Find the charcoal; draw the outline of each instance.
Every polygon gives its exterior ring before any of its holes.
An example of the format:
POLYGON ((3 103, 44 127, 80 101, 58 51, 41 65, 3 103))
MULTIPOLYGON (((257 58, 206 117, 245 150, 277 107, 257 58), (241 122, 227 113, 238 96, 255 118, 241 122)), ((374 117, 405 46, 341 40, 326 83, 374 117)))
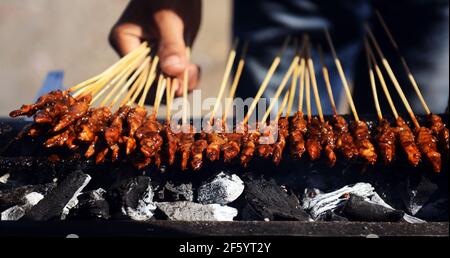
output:
POLYGON ((232 221, 234 217, 236 217, 238 213, 237 209, 227 206, 216 204, 200 204, 192 202, 184 201, 177 202, 164 202, 156 203, 158 210, 162 212, 166 216, 168 220, 187 221, 232 221))
POLYGON ((23 218, 27 220, 40 221, 44 221, 57 219, 61 218, 63 211, 67 204, 75 199, 83 189, 90 181, 91 177, 80 170, 76 170, 70 174, 65 178, 42 200, 28 211, 23 218))
POLYGON ((156 207, 153 201, 154 195, 150 177, 144 176, 139 176, 122 180, 118 184, 113 186, 108 193, 107 199, 110 203, 110 207, 113 212, 120 212, 120 215, 114 214, 114 217, 120 217, 124 216, 134 220, 143 221, 147 220, 153 217, 156 207))
POLYGON ((21 219, 29 209, 30 209, 45 197, 41 194, 36 192, 32 192, 23 197, 24 200, 22 205, 16 205, 6 210, 1 213, 1 218, 0 220, 4 221, 6 220, 13 221, 21 219))
POLYGON ((273 179, 269 180, 262 178, 258 179, 251 179, 245 183, 244 200, 243 210, 241 215, 243 220, 285 220, 308 221, 310 217, 303 211, 297 198, 294 194, 289 194, 281 189, 273 179))
POLYGON ((158 191, 158 197, 160 200, 169 201, 193 201, 194 197, 194 193, 192 187, 192 183, 184 183, 178 184, 171 182, 166 182, 162 189, 158 191))
POLYGON ((437 183, 432 182, 426 175, 421 175, 417 177, 408 177, 405 182, 402 186, 403 189, 401 197, 404 204, 408 213, 414 215, 427 203, 433 198, 433 196, 438 189, 437 183))
POLYGON ((422 206, 422 207, 416 214, 416 216, 422 219, 433 221, 442 221, 444 222, 449 220, 449 199, 445 197, 432 202, 429 202, 422 206))
POLYGON ((348 219, 346 217, 342 216, 339 215, 334 212, 328 211, 325 214, 321 215, 318 219, 318 221, 332 221, 336 222, 341 221, 348 221, 348 219))
POLYGON ((244 183, 237 175, 233 174, 231 175, 221 172, 212 179, 212 180, 200 186, 198 190, 198 195, 197 199, 199 203, 206 204, 211 204, 215 203, 224 205, 234 201, 241 195, 244 190, 244 183))
POLYGON ((47 183, 49 184, 37 185, 32 185, 24 186, 8 190, 0 191, 0 210, 9 207, 16 205, 24 205, 27 201, 25 197, 30 193, 35 192, 39 193, 45 196, 52 190, 55 188, 56 184, 54 183, 47 183))
POLYGON ((349 199, 346 203, 342 210, 342 214, 347 218, 353 221, 379 222, 398 222, 403 219, 404 212, 387 208, 381 205, 376 204, 365 200, 365 198, 360 196, 355 195, 351 195, 349 199))
POLYGON ((69 215, 69 219, 107 219, 110 217, 109 208, 109 203, 105 200, 104 195, 106 192, 104 189, 100 188, 99 189, 82 193, 78 198, 78 203, 70 213, 69 215))

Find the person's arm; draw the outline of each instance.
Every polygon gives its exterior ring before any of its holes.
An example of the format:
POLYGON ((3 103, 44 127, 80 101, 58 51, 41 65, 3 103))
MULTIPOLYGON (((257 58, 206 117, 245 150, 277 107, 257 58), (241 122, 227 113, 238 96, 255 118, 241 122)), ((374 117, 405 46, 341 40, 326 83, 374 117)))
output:
MULTIPOLYGON (((109 39, 113 48, 122 56, 139 46, 143 40, 145 40, 158 47, 157 53, 160 59, 160 69, 167 75, 178 78, 181 82, 183 78, 183 72, 187 66, 189 70, 189 89, 193 89, 198 83, 200 72, 198 66, 186 60, 186 46, 192 45, 199 29, 201 17, 201 0, 166 0, 162 1, 146 0, 131 0, 116 24, 112 28, 109 39), (189 42, 184 42, 186 38, 189 42)), ((177 95, 181 95, 182 91, 181 87, 177 87, 177 95)))

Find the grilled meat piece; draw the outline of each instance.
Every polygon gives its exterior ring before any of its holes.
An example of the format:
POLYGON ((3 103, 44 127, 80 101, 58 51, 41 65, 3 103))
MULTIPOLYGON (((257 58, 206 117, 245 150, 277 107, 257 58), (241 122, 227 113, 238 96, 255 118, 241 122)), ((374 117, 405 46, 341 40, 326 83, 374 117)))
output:
POLYGON ((240 151, 241 142, 242 138, 242 134, 238 133, 227 133, 223 135, 225 136, 227 140, 222 147, 223 156, 224 162, 230 162, 236 157, 239 155, 240 151))
POLYGON ((170 125, 166 125, 164 130, 167 144, 167 151, 168 161, 169 165, 173 165, 175 160, 177 149, 178 151, 179 140, 180 142, 179 135, 180 134, 176 134, 171 130, 170 125))
POLYGON ((289 122, 287 118, 280 118, 278 122, 278 137, 277 141, 274 145, 273 158, 273 162, 277 165, 279 164, 282 158, 283 151, 286 145, 286 138, 288 137, 289 133, 289 122))
POLYGON ((105 107, 99 108, 94 108, 89 111, 86 117, 86 119, 82 119, 80 127, 81 131, 78 135, 78 140, 86 142, 90 142, 94 141, 95 137, 99 132, 103 132, 106 128, 111 120, 112 114, 109 108, 105 107))
POLYGON ((263 125, 262 132, 259 139, 258 143, 256 147, 256 153, 259 157, 266 158, 266 159, 273 156, 274 146, 275 141, 276 143, 275 133, 278 133, 278 130, 274 130, 274 126, 276 125, 272 121, 270 125, 263 125))
POLYGON ((181 170, 186 170, 188 167, 188 163, 190 156, 191 152, 191 148, 195 141, 194 136, 195 136, 193 127, 190 124, 189 127, 181 132, 180 136, 179 149, 180 153, 181 151, 181 170))
POLYGON ((397 128, 397 134, 398 138, 397 138, 403 150, 407 156, 408 161, 412 166, 416 167, 419 163, 421 158, 421 154, 415 142, 415 138, 413 133, 409 127, 404 120, 400 117, 399 116, 396 120, 397 128))
POLYGON ((57 132, 67 127, 72 124, 73 124, 79 119, 83 117, 88 112, 91 100, 92 100, 92 96, 90 95, 86 95, 77 99, 76 103, 75 103, 68 108, 67 112, 63 115, 59 121, 55 126, 53 129, 53 132, 57 132))
POLYGON ((128 106, 121 106, 114 114, 112 118, 110 126, 105 129, 104 134, 105 140, 107 144, 112 151, 112 161, 117 161, 119 155, 119 151, 120 147, 119 146, 122 142, 123 123, 127 116, 131 108, 128 106))
POLYGON ((53 103, 47 103, 47 105, 40 110, 36 112, 35 117, 34 115, 34 120, 36 123, 47 124, 54 124, 60 116, 64 115, 68 111, 70 106, 74 105, 76 103, 76 99, 74 98, 69 94, 63 94, 61 98, 59 98, 55 99, 53 103))
POLYGON ((245 167, 247 167, 251 159, 253 158, 257 142, 259 141, 260 134, 261 133, 256 130, 251 132, 248 131, 248 127, 246 127, 244 133, 242 140, 243 143, 242 148, 240 159, 241 164, 245 167))
POLYGON ((346 160, 350 160, 358 157, 358 149, 355 144, 352 136, 349 131, 347 122, 343 117, 338 115, 333 115, 333 125, 336 137, 336 148, 342 155, 346 160))
POLYGON ((329 167, 333 167, 335 165, 337 157, 334 151, 336 147, 336 138, 334 133, 333 128, 328 122, 324 122, 321 127, 322 131, 321 139, 322 141, 322 145, 324 149, 326 158, 327 160, 327 164, 329 167))
POLYGON ((52 91, 38 98, 38 100, 33 104, 27 104, 23 105, 20 109, 10 112, 10 117, 24 116, 24 115, 29 117, 36 113, 39 110, 43 108, 48 105, 50 105, 58 100, 62 99, 64 96, 68 94, 68 93, 64 91, 56 90, 57 91, 52 91))
POLYGON ((290 125, 290 135, 289 133, 290 141, 290 153, 292 157, 296 159, 300 159, 305 151, 306 151, 305 144, 305 140, 304 140, 307 130, 307 122, 304 118, 304 116, 302 112, 296 112, 293 117, 290 125))
POLYGON ((141 147, 140 148, 141 152, 147 157, 152 157, 156 155, 160 151, 163 144, 163 139, 160 134, 163 128, 163 127, 159 122, 153 114, 142 124, 142 126, 137 129, 135 133, 136 138, 138 139, 141 147))
POLYGON ((130 111, 127 116, 128 134, 126 138, 124 139, 126 143, 126 154, 128 155, 133 152, 136 148, 136 141, 134 137, 134 135, 136 131, 144 122, 147 114, 147 110, 145 108, 138 106, 139 107, 132 108, 130 111))
POLYGON ((367 124, 363 121, 358 121, 353 124, 353 136, 359 153, 359 157, 363 158, 365 161, 372 165, 376 164, 377 158, 377 154, 374 146, 370 139, 371 138, 367 124))
POLYGON ((445 125, 442 120, 443 119, 439 116, 434 114, 429 114, 429 119, 431 123, 431 127, 429 128, 432 130, 434 135, 438 138, 439 144, 442 150, 448 155, 449 151, 449 129, 445 127, 445 125))
POLYGON ((222 146, 226 143, 226 139, 224 138, 222 134, 218 133, 214 132, 209 133, 207 136, 208 145, 206 151, 206 155, 210 161, 220 160, 218 159, 220 158, 221 146, 222 146))
POLYGON ((322 125, 317 118, 313 118, 308 124, 308 131, 306 145, 306 149, 309 155, 310 159, 314 161, 320 157, 322 148, 321 142, 322 142, 321 138, 322 134, 322 125))
POLYGON ((437 139, 433 134, 432 130, 429 129, 425 127, 420 127, 417 131, 417 136, 416 141, 417 139, 417 145, 422 153, 432 165, 434 172, 440 172, 441 170, 441 155, 437 150, 437 139))
POLYGON ((208 146, 207 140, 203 139, 200 139, 195 141, 191 148, 192 156, 191 162, 191 166, 193 170, 198 170, 202 167, 203 163, 203 153, 206 149, 208 146))
POLYGON ((383 119, 384 120, 381 120, 377 128, 377 133, 376 140, 378 144, 379 150, 380 153, 383 159, 384 164, 387 165, 391 163, 395 158, 396 148, 396 130, 390 126, 390 124, 387 120, 383 119))

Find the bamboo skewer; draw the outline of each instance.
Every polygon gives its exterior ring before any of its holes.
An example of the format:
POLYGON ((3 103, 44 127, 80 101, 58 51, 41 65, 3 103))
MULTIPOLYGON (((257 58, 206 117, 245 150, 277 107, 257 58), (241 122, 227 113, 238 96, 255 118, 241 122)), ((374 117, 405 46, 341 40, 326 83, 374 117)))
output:
POLYGON ((431 114, 431 112, 426 102, 412 73, 406 61, 406 60, 400 51, 398 45, 395 40, 386 23, 381 15, 377 9, 376 11, 376 15, 387 35, 392 45, 396 51, 406 72, 411 83, 427 115, 431 114))
POLYGON ((220 86, 218 95, 213 110, 212 110, 209 122, 212 126, 214 118, 218 108, 220 106, 223 95, 228 82, 236 55, 236 48, 238 44, 238 39, 236 39, 230 52, 228 58, 223 77, 220 86))
POLYGON ((250 106, 246 115, 244 118, 243 123, 244 125, 247 124, 250 117, 257 105, 259 100, 264 92, 270 81, 274 73, 281 61, 281 56, 284 51, 286 48, 289 42, 289 38, 287 38, 283 44, 283 46, 281 50, 277 56, 274 59, 262 83, 260 86, 258 91, 253 101, 250 106))
POLYGON ((162 100, 162 97, 164 93, 166 86, 167 81, 161 74, 159 80, 157 90, 155 98, 153 112, 153 116, 157 117, 156 116, 158 112, 160 104, 162 100))
MULTIPOLYGON (((108 73, 104 73, 103 77, 97 81, 95 83, 84 88, 81 90, 88 90, 93 95, 98 95, 98 97, 93 99, 92 104, 106 91, 112 86, 116 84, 118 80, 120 80, 129 69, 135 69, 135 64, 146 56, 151 50, 147 48, 145 50, 138 52, 133 55, 114 70, 112 70, 108 73)), ((79 94, 79 91, 73 95, 79 94)))
POLYGON ((224 112, 222 118, 222 123, 223 125, 228 115, 228 113, 232 103, 232 99, 234 99, 234 96, 241 76, 245 63, 245 58, 248 47, 248 41, 246 41, 242 50, 241 56, 239 61, 235 75, 230 89, 228 97, 229 101, 227 101, 225 107, 224 112))
POLYGON ((140 106, 144 106, 145 101, 146 97, 147 96, 150 89, 153 84, 153 83, 156 78, 156 70, 159 60, 158 56, 155 56, 155 57, 149 71, 148 78, 146 82, 144 87, 142 96, 139 101, 138 104, 140 106))
POLYGON ((412 120, 416 128, 420 128, 420 126, 408 101, 400 85, 387 60, 382 52, 380 47, 373 34, 370 28, 366 23, 365 27, 372 42, 375 47, 376 50, 382 61, 383 65, 389 76, 400 97, 412 120))
POLYGON ((303 108, 304 90, 305 80, 305 60, 302 56, 300 64, 299 84, 300 84, 299 87, 298 106, 298 111, 301 112, 302 112, 303 108))
POLYGON ((109 101, 115 94, 117 90, 119 90, 124 83, 127 84, 131 81, 132 82, 136 79, 139 74, 137 70, 135 69, 139 69, 143 63, 143 61, 139 59, 139 62, 135 62, 132 66, 130 66, 120 79, 113 87, 100 104, 100 106, 106 106, 109 101))
POLYGON ((138 83, 143 79, 141 78, 146 78, 147 69, 146 68, 150 66, 150 57, 147 57, 144 61, 139 67, 128 81, 122 86, 120 90, 112 101, 109 106, 111 107, 115 105, 115 104, 119 99, 122 94, 127 91, 132 84, 134 82, 138 83), (138 77, 140 77, 140 80, 137 80, 138 77))
POLYGON ((171 92, 172 86, 171 82, 172 82, 170 77, 169 76, 166 80, 166 123, 169 124, 170 118, 170 110, 171 92))
POLYGON ((133 51, 129 53, 123 57, 117 62, 111 66, 101 73, 91 78, 76 85, 72 87, 67 90, 68 92, 72 92, 78 90, 87 86, 95 82, 106 74, 110 73, 112 71, 116 70, 116 68, 127 62, 131 59, 136 55, 142 52, 147 46, 147 42, 143 42, 140 46, 133 51))
POLYGON ((279 97, 287 84, 293 72, 296 68, 299 58, 300 57, 296 56, 291 63, 288 70, 284 76, 278 88, 273 97, 274 100, 270 103, 261 121, 261 124, 265 124, 266 121, 279 97))
MULTIPOLYGON (((188 83, 189 77, 188 70, 188 66, 186 66, 183 77, 183 102, 182 119, 182 123, 183 125, 187 124, 187 114, 188 94, 188 83)), ((190 50, 189 46, 186 50, 186 59, 189 63, 190 57, 190 50)))
POLYGON ((370 47, 370 45, 368 45, 368 53, 373 65, 374 65, 375 71, 379 80, 386 97, 387 100, 395 119, 399 118, 398 117, 398 113, 392 99, 388 88, 387 87, 384 77, 380 68, 370 47))
POLYGON ((311 106, 310 93, 310 80, 309 69, 310 68, 306 67, 305 76, 305 90, 306 97, 307 115, 308 123, 310 123, 312 118, 311 106))
POLYGON ((379 120, 380 122, 383 118, 379 102, 377 92, 375 78, 373 69, 373 65, 372 61, 370 57, 369 50, 369 45, 367 39, 368 38, 364 38, 364 41, 367 59, 369 75, 372 93, 374 101, 377 114, 379 120))
POLYGON ((332 108, 334 115, 338 115, 338 114, 334 98, 331 83, 329 77, 329 73, 328 68, 326 65, 323 54, 321 46, 318 46, 318 52, 320 57, 320 61, 322 68, 322 72, 324 80, 329 98, 332 108))
POLYGON ((325 30, 325 35, 332 53, 335 63, 346 94, 349 104, 355 120, 357 122, 359 121, 359 117, 356 110, 353 100, 349 84, 346 77, 341 63, 338 57, 336 52, 330 35, 328 31, 325 27, 324 32, 325 30))
POLYGON ((319 94, 318 89, 317 83, 315 75, 315 70, 313 61, 311 56, 310 49, 308 46, 307 50, 308 68, 310 75, 311 83, 313 90, 315 99, 316 107, 318 111, 320 122, 324 123, 323 122, 325 121, 323 115, 321 103, 319 94))
MULTIPOLYGON (((290 115, 296 92, 297 82, 300 68, 299 61, 300 63, 300 59, 299 58, 294 69, 293 76, 291 82, 291 86, 289 92, 289 98, 286 111, 286 117, 289 117, 290 115)), ((298 54, 297 57, 299 57, 298 54)))
POLYGON ((289 95, 289 91, 286 91, 285 95, 283 99, 279 110, 278 111, 277 116, 276 114, 275 124, 278 124, 278 120, 280 119, 285 108, 287 104, 288 98, 290 94, 289 95))

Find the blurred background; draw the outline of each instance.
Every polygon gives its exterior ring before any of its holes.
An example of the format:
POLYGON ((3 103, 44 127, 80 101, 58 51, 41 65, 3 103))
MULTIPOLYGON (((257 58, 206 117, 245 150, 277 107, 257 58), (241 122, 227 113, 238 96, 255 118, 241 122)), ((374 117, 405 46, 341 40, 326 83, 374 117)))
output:
MULTIPOLYGON (((10 111, 18 107, 23 103, 29 103, 33 101, 48 71, 55 70, 61 70, 65 71, 64 86, 68 87, 85 80, 96 74, 101 72, 116 61, 118 57, 108 43, 108 35, 111 28, 127 4, 129 0, 88 0, 66 1, 44 0, 0 0, 0 34, 2 38, 0 42, 0 77, 2 81, 0 85, 0 116, 7 116, 10 111)), ((202 80, 200 86, 203 98, 215 96, 224 68, 230 46, 231 28, 230 18, 232 1, 216 0, 203 1, 203 21, 192 54, 193 60, 202 67, 202 80)))

